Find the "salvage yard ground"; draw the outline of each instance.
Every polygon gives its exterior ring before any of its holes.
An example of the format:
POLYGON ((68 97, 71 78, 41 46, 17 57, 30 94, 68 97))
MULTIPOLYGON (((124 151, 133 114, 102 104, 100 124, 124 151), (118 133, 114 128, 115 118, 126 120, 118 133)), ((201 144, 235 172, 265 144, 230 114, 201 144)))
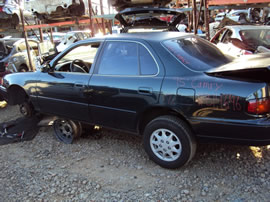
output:
MULTIPOLYGON (((195 158, 187 166, 174 170, 163 169, 148 159, 143 149, 141 138, 123 133, 102 129, 93 135, 89 135, 78 140, 72 145, 68 145, 58 142, 55 138, 51 127, 42 127, 36 137, 31 141, 0 146, 0 201, 88 201, 92 200, 97 201, 159 201, 231 201, 235 202, 254 201, 269 201, 270 195, 270 146, 260 147, 238 146, 214 144, 199 144, 195 158)), ((8 121, 20 116, 17 106, 13 107, 0 103, 0 122, 8 121)))

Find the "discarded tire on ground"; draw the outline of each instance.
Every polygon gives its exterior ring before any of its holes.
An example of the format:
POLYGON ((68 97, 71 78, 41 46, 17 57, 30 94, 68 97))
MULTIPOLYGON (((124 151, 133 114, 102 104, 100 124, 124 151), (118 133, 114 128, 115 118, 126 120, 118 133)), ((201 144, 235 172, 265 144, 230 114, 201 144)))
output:
POLYGON ((27 102, 22 103, 24 104, 19 105, 20 110, 21 114, 25 117, 31 117, 33 116, 35 112, 33 107, 31 103, 27 102))
POLYGON ((53 126, 56 138, 61 142, 65 143, 66 144, 70 144, 76 139, 80 137, 82 133, 82 127, 80 123, 75 121, 62 119, 58 119, 54 121, 53 126))

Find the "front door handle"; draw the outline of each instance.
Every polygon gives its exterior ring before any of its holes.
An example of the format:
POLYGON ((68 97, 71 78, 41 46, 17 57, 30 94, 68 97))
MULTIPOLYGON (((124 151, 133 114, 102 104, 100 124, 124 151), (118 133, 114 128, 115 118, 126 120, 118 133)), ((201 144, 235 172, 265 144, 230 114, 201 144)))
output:
POLYGON ((84 88, 86 86, 84 84, 80 83, 76 83, 75 82, 74 87, 79 88, 84 88))
POLYGON ((152 94, 152 90, 153 92, 152 88, 146 87, 139 87, 138 92, 141 94, 152 94))

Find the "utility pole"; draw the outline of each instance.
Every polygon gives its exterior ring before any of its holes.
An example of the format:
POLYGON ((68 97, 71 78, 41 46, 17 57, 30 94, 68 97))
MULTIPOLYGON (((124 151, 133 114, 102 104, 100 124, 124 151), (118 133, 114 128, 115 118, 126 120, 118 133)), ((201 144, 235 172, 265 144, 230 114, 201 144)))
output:
MULTIPOLYGON (((191 32, 192 28, 192 15, 190 11, 188 11, 188 32, 191 32)), ((190 8, 191 7, 190 2, 190 0, 188 0, 187 3, 188 8, 190 8)))
POLYGON ((95 34, 93 26, 92 17, 92 4, 91 0, 88 0, 89 13, 90 27, 91 32, 91 36, 94 37, 95 34))
POLYGON ((196 0, 192 0, 192 4, 193 10, 192 8, 193 14, 193 31, 196 36, 197 34, 197 29, 196 25, 197 19, 197 9, 196 0))
POLYGON ((100 4, 101 14, 103 17, 101 18, 102 22, 102 27, 104 36, 106 33, 106 31, 104 19, 104 15, 103 4, 103 0, 100 0, 100 4))
POLYGON ((30 70, 33 71, 34 71, 33 64, 32 65, 32 60, 30 52, 30 49, 27 37, 27 32, 25 28, 24 17, 22 6, 22 0, 19 0, 19 4, 20 16, 23 29, 23 33, 25 40, 25 41, 27 52, 29 62, 30 70))
POLYGON ((209 23, 209 15, 208 4, 208 0, 204 0, 204 16, 205 26, 206 36, 207 40, 210 40, 210 36, 209 23))

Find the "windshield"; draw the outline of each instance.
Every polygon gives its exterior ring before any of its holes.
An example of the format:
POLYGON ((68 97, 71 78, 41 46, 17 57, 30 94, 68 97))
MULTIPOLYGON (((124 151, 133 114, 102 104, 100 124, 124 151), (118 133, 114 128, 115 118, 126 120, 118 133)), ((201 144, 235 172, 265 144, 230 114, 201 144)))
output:
POLYGON ((243 30, 239 32, 241 37, 242 41, 250 47, 256 50, 258 46, 263 46, 270 49, 270 29, 258 29, 260 28, 253 30, 243 30))
POLYGON ((186 36, 188 37, 184 37, 176 39, 171 39, 163 42, 163 43, 168 50, 182 63, 189 68, 196 71, 203 71, 223 65, 231 61, 226 57, 226 56, 222 54, 220 50, 213 45, 207 41, 199 37, 193 36, 186 36))

